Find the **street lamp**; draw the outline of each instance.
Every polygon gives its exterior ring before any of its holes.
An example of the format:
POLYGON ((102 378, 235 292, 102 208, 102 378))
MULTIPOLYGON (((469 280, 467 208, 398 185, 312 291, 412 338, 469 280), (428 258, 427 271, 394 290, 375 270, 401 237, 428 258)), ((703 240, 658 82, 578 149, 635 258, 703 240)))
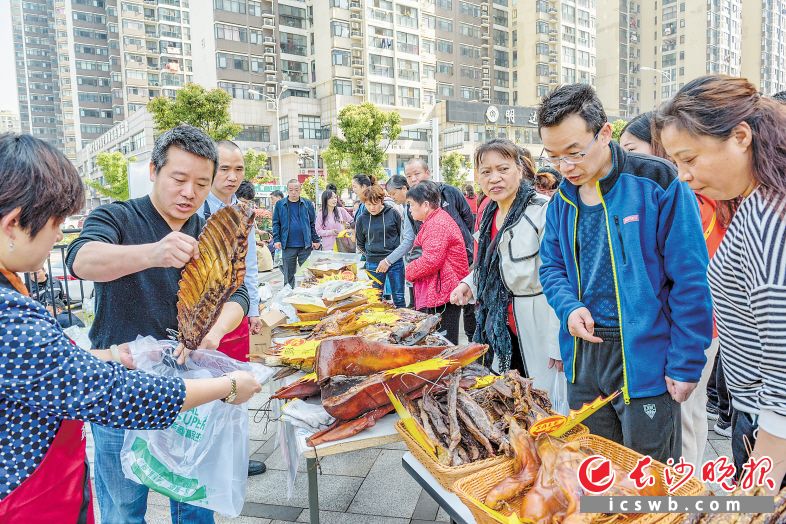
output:
POLYGON ((650 67, 646 66, 640 66, 639 70, 642 71, 650 71, 654 72, 659 73, 665 77, 668 82, 672 81, 671 75, 667 72, 660 69, 650 67))
POLYGON ((285 84, 281 84, 281 89, 279 93, 275 98, 271 96, 253 89, 249 89, 248 92, 265 99, 269 103, 273 103, 276 115, 276 140, 278 156, 277 165, 278 163, 278 173, 279 185, 283 185, 283 173, 281 163, 281 157, 282 155, 280 141, 280 123, 279 110, 280 100, 283 94, 289 87, 285 84))

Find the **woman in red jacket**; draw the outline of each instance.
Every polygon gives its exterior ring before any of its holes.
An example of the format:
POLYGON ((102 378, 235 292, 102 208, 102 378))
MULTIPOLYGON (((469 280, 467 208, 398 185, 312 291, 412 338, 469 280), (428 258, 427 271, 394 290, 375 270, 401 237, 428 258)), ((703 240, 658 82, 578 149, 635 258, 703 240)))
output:
POLYGON ((450 303, 450 293, 470 271, 462 234, 457 224, 448 213, 441 208, 439 186, 433 181, 425 181, 417 184, 409 190, 407 196, 413 218, 423 223, 414 241, 413 253, 422 252, 419 257, 410 261, 406 268, 406 279, 414 284, 417 309, 431 314, 438 313, 442 315, 441 328, 447 332, 446 338, 454 344, 458 344, 459 324, 462 311, 461 307, 450 303))

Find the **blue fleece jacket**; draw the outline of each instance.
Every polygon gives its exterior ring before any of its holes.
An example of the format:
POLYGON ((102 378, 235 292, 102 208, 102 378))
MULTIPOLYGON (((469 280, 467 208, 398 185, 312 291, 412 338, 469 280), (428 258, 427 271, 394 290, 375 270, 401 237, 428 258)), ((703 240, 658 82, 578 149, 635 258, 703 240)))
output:
MULTIPOLYGON (((698 382, 706 360, 704 350, 712 343, 712 306, 707 277, 708 257, 695 195, 686 184, 679 182, 673 165, 659 158, 625 152, 618 144, 611 142, 613 169, 596 185, 606 214, 607 227, 598 233, 610 244, 612 268, 617 295, 622 344, 625 399, 655 396, 666 392, 665 376, 683 382, 698 382)), ((580 275, 575 255, 578 196, 578 188, 565 180, 550 203, 541 251, 542 262, 540 277, 547 300, 560 319, 560 348, 568 380, 575 382, 575 359, 578 343, 567 331, 567 318, 575 310, 585 306, 581 300, 580 275)))

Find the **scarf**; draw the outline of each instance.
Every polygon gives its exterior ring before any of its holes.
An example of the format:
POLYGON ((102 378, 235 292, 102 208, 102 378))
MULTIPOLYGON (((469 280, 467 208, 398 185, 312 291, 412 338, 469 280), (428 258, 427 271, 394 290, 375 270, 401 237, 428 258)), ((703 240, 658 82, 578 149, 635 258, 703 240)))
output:
POLYGON ((504 232, 520 220, 535 193, 531 185, 523 180, 502 226, 492 242, 491 236, 492 226, 498 207, 497 202, 491 201, 484 210, 479 229, 478 250, 475 263, 476 268, 484 268, 484 271, 474 271, 474 281, 477 288, 476 307, 477 327, 474 338, 476 342, 488 344, 491 350, 489 354, 496 355, 499 361, 499 371, 504 372, 510 369, 511 359, 511 339, 507 324, 508 309, 512 299, 512 294, 505 286, 500 273, 500 259, 497 246, 504 232))

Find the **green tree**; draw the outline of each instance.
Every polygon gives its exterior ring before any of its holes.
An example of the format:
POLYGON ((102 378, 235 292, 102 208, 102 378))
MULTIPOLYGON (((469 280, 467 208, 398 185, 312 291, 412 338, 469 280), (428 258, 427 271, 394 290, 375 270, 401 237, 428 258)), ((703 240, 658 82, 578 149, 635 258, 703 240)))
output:
POLYGON ((257 152, 253 149, 249 149, 244 153, 245 173, 245 179, 257 183, 262 183, 267 182, 270 178, 270 171, 266 169, 268 159, 268 155, 264 152, 257 152))
POLYGON ((216 141, 223 140, 231 140, 242 130, 242 126, 232 123, 229 112, 229 108, 232 98, 226 91, 216 88, 209 91, 197 84, 189 83, 179 90, 174 100, 166 97, 156 97, 148 103, 147 108, 153 118, 156 132, 160 133, 173 128, 181 124, 189 124, 201 129, 216 141))
MULTIPOLYGON (((316 202, 315 190, 314 185, 314 178, 312 173, 305 182, 302 183, 302 194, 313 202, 316 202)), ((320 176, 318 179, 319 190, 324 190, 326 186, 326 182, 324 178, 320 176)))
POLYGON ((616 141, 619 141, 621 135, 624 128, 628 122, 623 119, 616 119, 612 124, 613 133, 611 138, 616 141))
POLYGON ((338 125, 344 137, 332 136, 326 152, 341 167, 348 157, 349 174, 361 173, 378 176, 383 173, 383 165, 387 157, 387 151, 393 141, 397 139, 401 132, 401 116, 395 112, 383 112, 374 104, 368 102, 358 105, 348 105, 339 112, 338 125))
POLYGON ((102 152, 98 154, 96 158, 96 163, 103 176, 104 181, 103 185, 97 181, 91 180, 87 181, 88 186, 94 189, 100 194, 115 200, 126 200, 129 198, 128 177, 128 161, 134 161, 134 158, 128 159, 119 151, 111 153, 102 152))
POLYGON ((464 155, 458 152, 453 152, 442 155, 440 162, 440 172, 444 182, 460 189, 466 184, 466 175, 471 166, 464 155))
POLYGON ((348 154, 333 148, 326 148, 320 155, 323 160, 323 164, 327 173, 327 182, 335 185, 340 193, 351 186, 352 174, 350 170, 350 158, 348 154))

